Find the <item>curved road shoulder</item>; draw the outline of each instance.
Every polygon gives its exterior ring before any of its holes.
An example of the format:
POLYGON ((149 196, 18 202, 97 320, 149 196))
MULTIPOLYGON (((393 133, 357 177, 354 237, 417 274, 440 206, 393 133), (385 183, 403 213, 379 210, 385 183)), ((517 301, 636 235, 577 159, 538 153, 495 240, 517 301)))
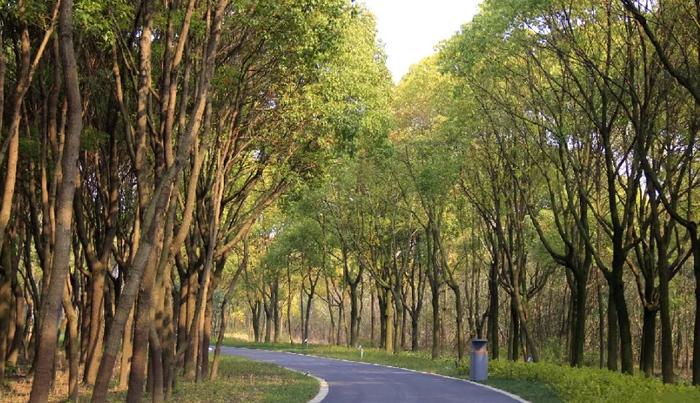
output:
POLYGON ((496 388, 459 378, 378 364, 323 357, 294 353, 242 348, 226 347, 221 350, 226 354, 240 355, 254 360, 270 362, 294 370, 300 371, 321 379, 319 383, 327 382, 325 393, 323 386, 312 402, 318 402, 322 400, 327 403, 372 402, 424 402, 428 401, 502 403, 527 402, 522 398, 496 388))

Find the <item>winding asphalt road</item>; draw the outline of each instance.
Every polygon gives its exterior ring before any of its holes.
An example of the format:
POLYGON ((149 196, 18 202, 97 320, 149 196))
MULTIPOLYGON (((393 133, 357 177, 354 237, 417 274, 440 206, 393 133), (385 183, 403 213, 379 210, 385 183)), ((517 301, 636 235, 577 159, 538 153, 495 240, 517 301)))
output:
POLYGON ((475 383, 428 374, 419 373, 407 370, 369 364, 308 356, 283 352, 229 347, 222 347, 222 353, 246 357, 253 360, 273 363, 291 369, 304 372, 323 379, 328 383, 329 389, 323 403, 348 403, 371 402, 391 403, 396 402, 465 402, 506 403, 523 402, 510 395, 475 383))

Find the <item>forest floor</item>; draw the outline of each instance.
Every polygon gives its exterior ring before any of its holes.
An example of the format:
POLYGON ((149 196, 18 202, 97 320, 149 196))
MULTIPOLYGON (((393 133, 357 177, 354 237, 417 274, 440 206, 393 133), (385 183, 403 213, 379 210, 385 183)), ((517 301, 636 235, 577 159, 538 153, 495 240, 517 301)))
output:
MULTIPOLYGON (((640 375, 630 376, 596 368, 574 368, 564 365, 548 363, 536 363, 513 362, 505 360, 491 360, 489 364, 489 379, 485 384, 510 392, 534 403, 548 402, 700 402, 700 388, 684 385, 665 385, 657 379, 649 379, 640 375)), ((463 378, 469 378, 469 362, 458 365, 452 356, 443 356, 433 361, 427 352, 401 352, 393 355, 381 349, 365 348, 361 359, 359 349, 340 346, 318 345, 301 346, 284 343, 253 343, 237 338, 227 338, 224 344, 228 346, 277 350, 386 365, 463 378)))
MULTIPOLYGON (((303 403, 312 398, 319 391, 319 384, 314 378, 270 364, 252 361, 241 357, 223 356, 220 363, 218 379, 213 382, 198 383, 179 381, 169 402, 254 402, 269 403, 278 402, 303 403)), ((18 403, 27 401, 31 390, 31 380, 24 377, 10 377, 10 381, 0 387, 0 403, 18 403)), ((68 377, 66 371, 60 370, 57 374, 56 383, 49 400, 51 402, 65 402, 68 391, 68 377)), ((126 390, 113 390, 109 396, 109 402, 121 402, 125 400, 126 390)), ((89 401, 90 390, 81 385, 80 401, 89 401)))

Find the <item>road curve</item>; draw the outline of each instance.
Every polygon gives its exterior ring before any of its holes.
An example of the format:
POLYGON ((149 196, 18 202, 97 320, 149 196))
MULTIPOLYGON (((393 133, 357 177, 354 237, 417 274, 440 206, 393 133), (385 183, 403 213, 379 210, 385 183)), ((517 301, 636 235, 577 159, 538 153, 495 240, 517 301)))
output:
POLYGON ((466 381, 390 367, 281 352, 231 347, 222 347, 223 354, 242 356, 257 361, 269 362, 291 369, 308 373, 325 380, 330 388, 323 403, 347 403, 370 402, 384 403, 403 402, 461 402, 506 403, 523 402, 523 400, 503 392, 466 381))

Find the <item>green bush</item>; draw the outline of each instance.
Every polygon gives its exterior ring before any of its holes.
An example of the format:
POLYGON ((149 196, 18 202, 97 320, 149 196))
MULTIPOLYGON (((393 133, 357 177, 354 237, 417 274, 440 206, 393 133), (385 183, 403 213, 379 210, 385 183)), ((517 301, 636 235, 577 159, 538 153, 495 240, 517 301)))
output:
POLYGON ((602 369, 592 368, 573 368, 556 364, 513 362, 502 360, 489 362, 490 377, 514 379, 546 384, 553 388, 561 399, 567 402, 700 402, 700 388, 681 385, 666 385, 657 379, 646 378, 640 375, 630 376, 602 369))

